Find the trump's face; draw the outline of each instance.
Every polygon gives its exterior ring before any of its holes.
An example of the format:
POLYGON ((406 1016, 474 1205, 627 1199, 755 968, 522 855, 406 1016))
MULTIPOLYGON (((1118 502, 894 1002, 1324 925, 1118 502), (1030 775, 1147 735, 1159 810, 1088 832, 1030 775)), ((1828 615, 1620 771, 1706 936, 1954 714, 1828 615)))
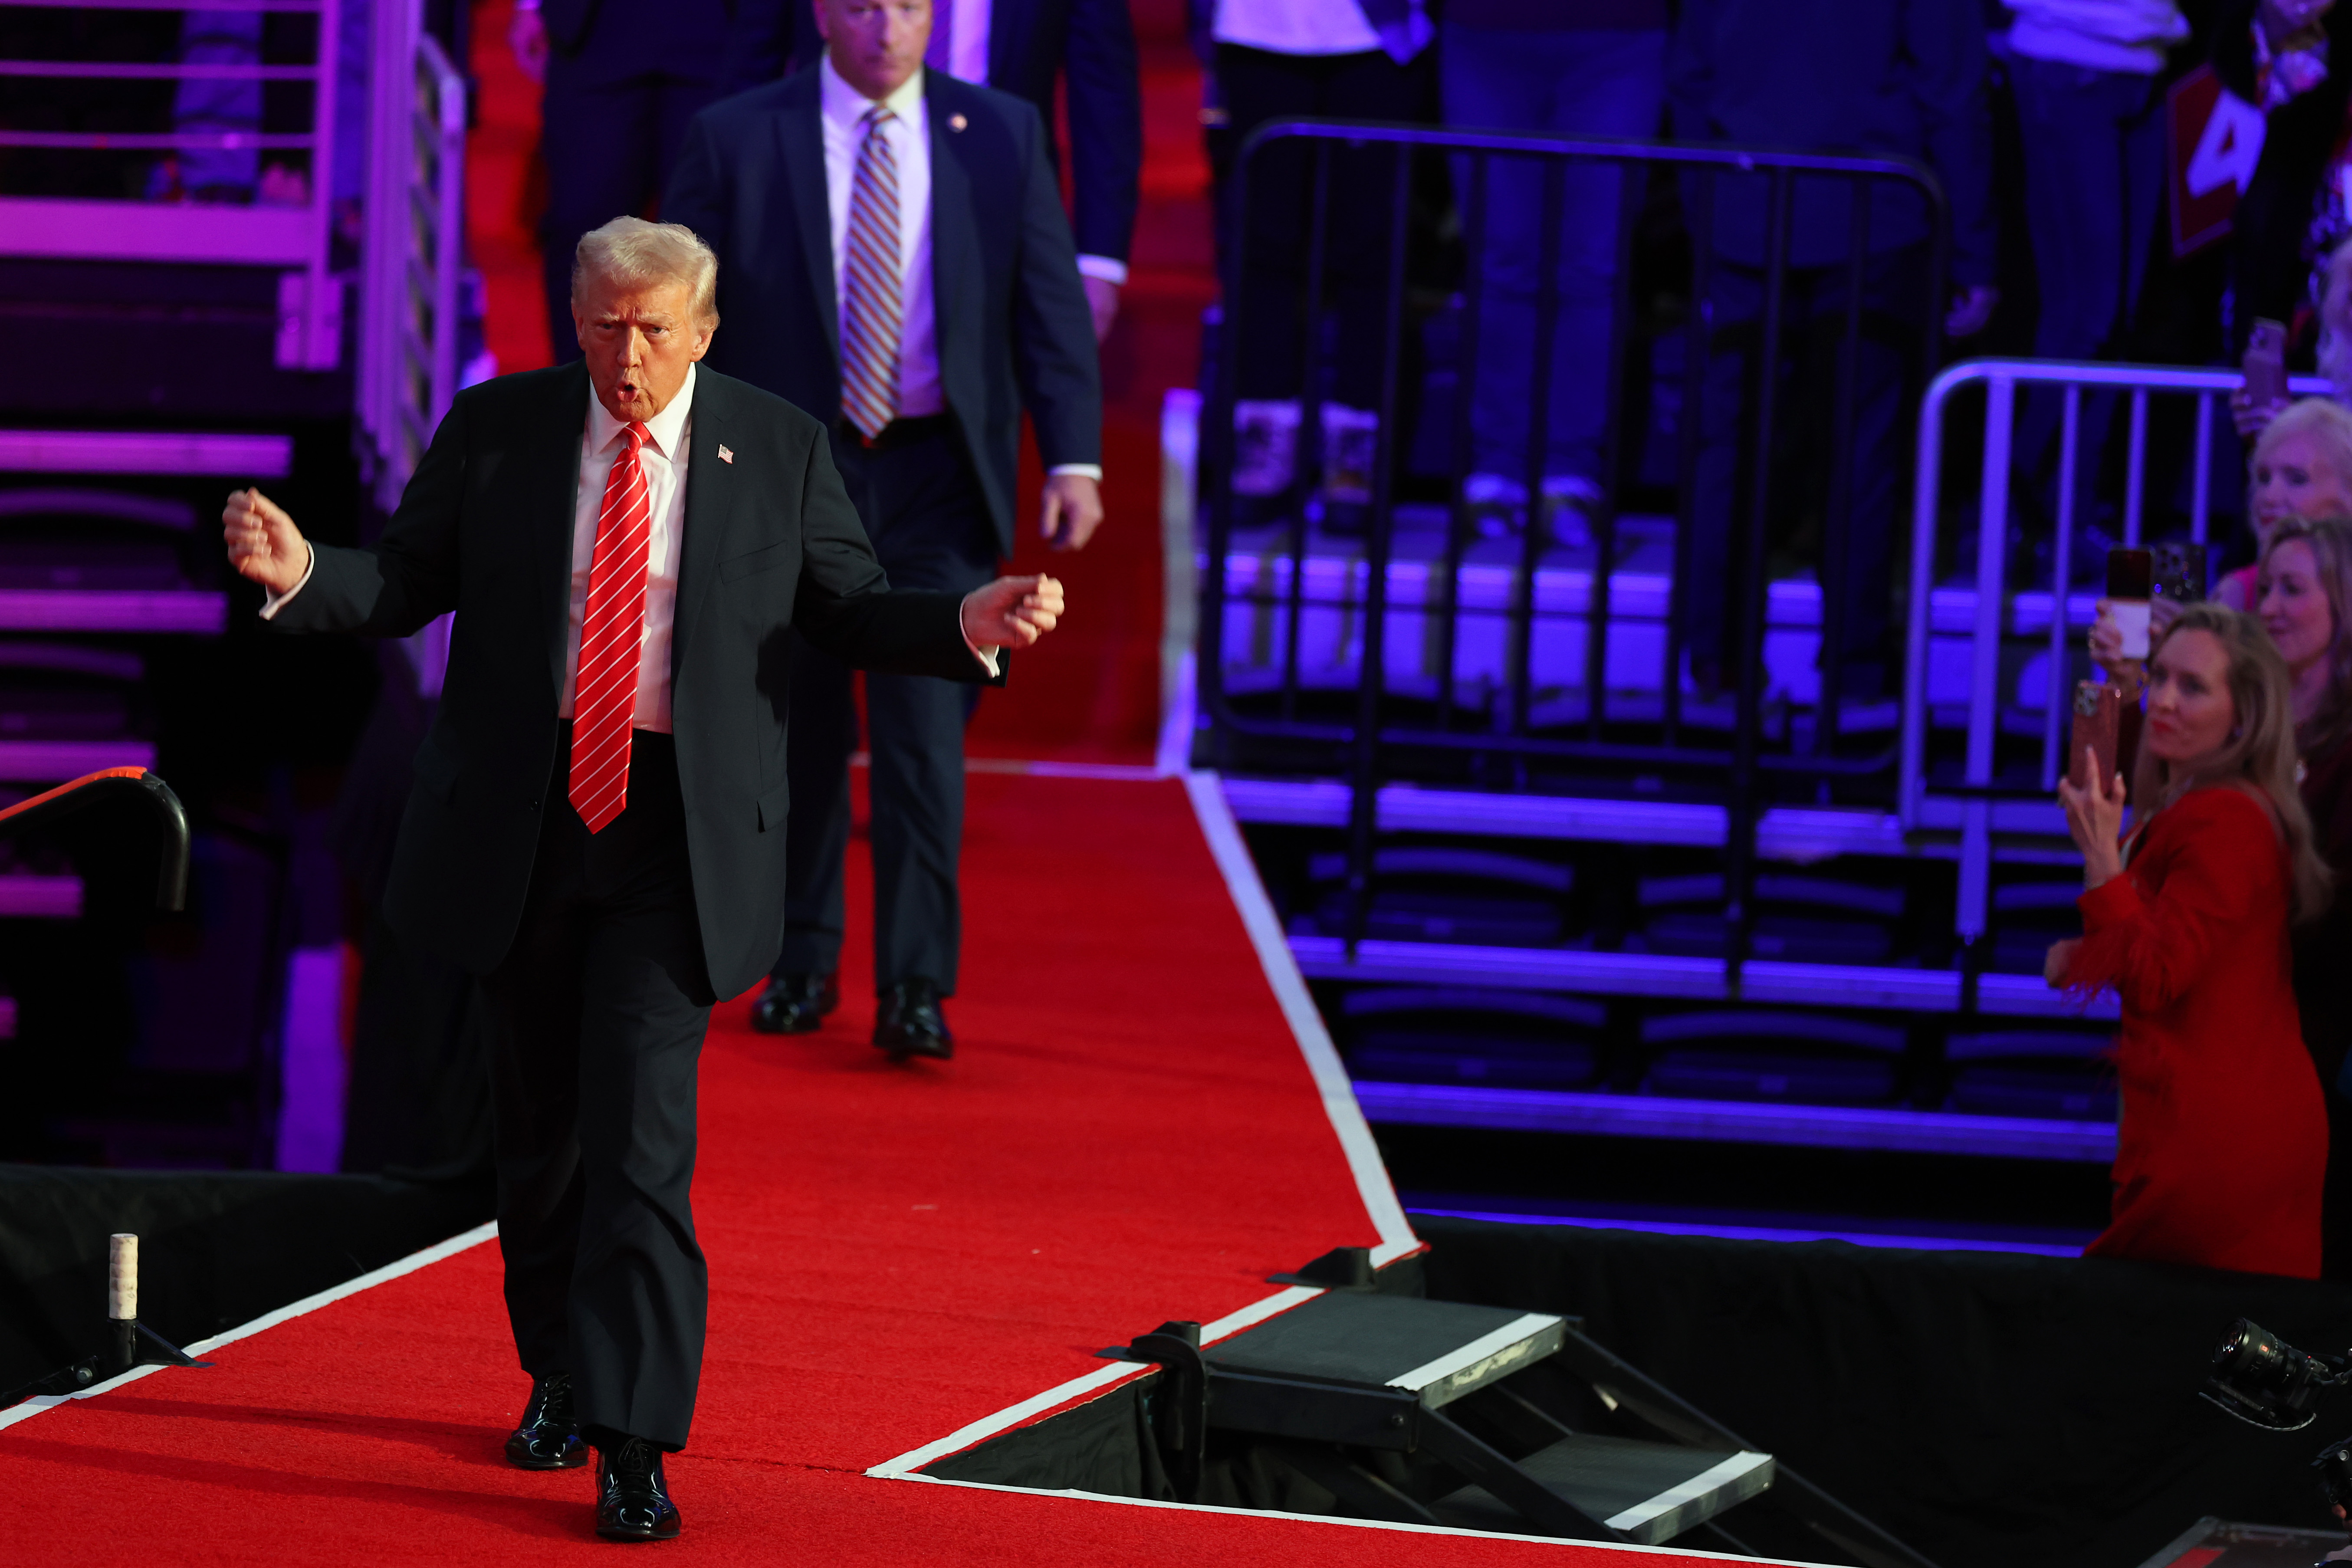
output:
POLYGON ((881 100, 902 86, 922 64, 932 29, 931 0, 814 0, 815 18, 835 70, 846 83, 870 100, 881 100))
POLYGON ((634 287, 591 274, 583 279, 573 301, 573 315, 580 345, 599 402, 615 419, 625 422, 648 420, 667 405, 683 387, 689 366, 707 353, 715 325, 697 317, 691 286, 685 282, 634 287))

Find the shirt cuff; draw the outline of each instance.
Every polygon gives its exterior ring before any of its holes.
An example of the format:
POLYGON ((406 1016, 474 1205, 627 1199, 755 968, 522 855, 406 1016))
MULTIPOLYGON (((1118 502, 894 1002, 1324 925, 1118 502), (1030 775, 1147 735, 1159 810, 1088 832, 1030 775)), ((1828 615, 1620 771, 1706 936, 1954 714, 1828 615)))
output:
POLYGON ((316 561, 315 549, 310 548, 306 542, 308 555, 305 571, 300 579, 284 594, 267 596, 259 614, 261 618, 268 620, 273 619, 278 611, 308 584, 315 568, 316 561))
POLYGON ((968 633, 963 631, 962 608, 971 596, 968 594, 959 605, 959 629, 968 648, 992 679, 1001 673, 997 657, 998 650, 993 647, 983 649, 972 641, 968 633))
POLYGON ((1112 258, 1081 254, 1076 257, 1077 268, 1083 276, 1096 278, 1122 288, 1129 280, 1129 268, 1127 263, 1112 258))
POLYGON ((1075 475, 1090 479, 1099 483, 1103 478, 1103 469, 1100 464, 1063 464, 1051 467, 1048 470, 1050 476, 1075 475))

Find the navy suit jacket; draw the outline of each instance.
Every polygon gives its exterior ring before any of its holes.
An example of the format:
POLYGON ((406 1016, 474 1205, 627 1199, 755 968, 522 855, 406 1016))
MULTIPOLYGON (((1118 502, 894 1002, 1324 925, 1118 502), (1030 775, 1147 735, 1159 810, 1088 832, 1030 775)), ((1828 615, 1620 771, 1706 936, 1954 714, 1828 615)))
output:
MULTIPOLYGON (((402 938, 485 973, 506 957, 523 913, 544 811, 570 809, 552 773, 563 736, 557 713, 565 665, 575 495, 591 383, 577 363, 499 377, 460 393, 436 431, 378 545, 363 551, 315 543, 311 577, 272 623, 278 630, 407 636, 445 612, 456 611, 444 696, 417 754, 383 906, 402 938)), ((720 997, 739 994, 771 965, 784 936, 787 693, 793 630, 853 666, 979 683, 987 679, 962 639, 956 595, 890 592, 815 423, 778 399, 708 369, 697 376, 672 653, 672 712, 689 862, 709 979, 720 997)))
MULTIPOLYGON (((933 291, 939 364, 948 410, 971 458, 1003 554, 1012 554, 1019 437, 1025 405, 1045 466, 1100 463, 1102 396, 1091 318, 1036 111, 1022 99, 928 72, 925 93, 931 159, 933 291)), ((789 400, 831 427, 841 415, 839 337, 817 72, 805 71, 712 105, 694 120, 661 205, 663 218, 690 226, 719 255, 719 329, 708 363, 789 400)))
MULTIPOLYGON (((1138 50, 1127 0, 987 0, 991 6, 988 59, 990 86, 1025 99, 1037 110, 1047 131, 1046 155, 1059 168, 1059 150, 1055 139, 1055 79, 1066 72, 1074 227, 1078 253, 1128 261, 1138 207, 1143 146, 1138 50)), ((734 0, 725 91, 753 87, 814 65, 824 49, 810 0, 734 0)))

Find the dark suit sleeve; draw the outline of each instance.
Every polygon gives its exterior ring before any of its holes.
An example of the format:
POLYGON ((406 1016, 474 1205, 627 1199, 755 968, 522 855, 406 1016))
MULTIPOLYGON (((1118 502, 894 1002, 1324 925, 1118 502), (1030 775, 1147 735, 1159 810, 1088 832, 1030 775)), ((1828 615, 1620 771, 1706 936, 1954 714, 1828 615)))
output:
POLYGON ((851 667, 893 674, 929 675, 967 683, 1001 685, 1006 658, 1000 650, 998 676, 992 677, 964 641, 960 617, 961 596, 940 592, 892 592, 832 460, 824 437, 812 439, 801 495, 803 561, 793 605, 793 625, 809 641, 851 667))
POLYGON ((1143 145, 1138 51, 1127 0, 1073 0, 1063 49, 1074 195, 1074 231, 1077 253, 1128 260, 1138 206, 1143 145))
MULTIPOLYGON (((663 220, 685 225, 721 257, 729 255, 731 210, 727 195, 723 163, 709 110, 690 121, 684 143, 662 196, 660 212, 663 220)), ((723 266, 719 275, 719 289, 723 300, 730 280, 723 266)))
POLYGON ((1055 180, 1045 154, 1043 124, 1033 108, 1022 103, 1027 168, 1022 200, 1019 269, 1013 301, 1013 364, 1024 403, 1034 425, 1041 457, 1047 468, 1065 464, 1098 464, 1101 460, 1102 394, 1091 314, 1076 264, 1076 253, 1055 180))
POLYGON ((279 608, 271 625, 288 632, 341 631, 386 637, 406 637, 457 605, 459 584, 458 528, 467 466, 468 400, 461 397, 443 419, 377 545, 356 549, 312 543, 313 563, 309 581, 279 608))

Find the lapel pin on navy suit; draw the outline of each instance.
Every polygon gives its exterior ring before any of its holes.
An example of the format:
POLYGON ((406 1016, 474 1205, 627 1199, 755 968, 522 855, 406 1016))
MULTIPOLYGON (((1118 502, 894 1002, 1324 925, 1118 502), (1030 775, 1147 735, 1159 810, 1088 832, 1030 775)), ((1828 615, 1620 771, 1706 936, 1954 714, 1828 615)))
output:
POLYGON ((730 447, 720 443, 717 449, 717 457, 722 461, 731 465, 734 459, 734 454, 730 447))
POLYGON ((948 123, 951 132, 960 132, 965 130, 969 122, 966 116, 959 112, 949 116, 948 123))

